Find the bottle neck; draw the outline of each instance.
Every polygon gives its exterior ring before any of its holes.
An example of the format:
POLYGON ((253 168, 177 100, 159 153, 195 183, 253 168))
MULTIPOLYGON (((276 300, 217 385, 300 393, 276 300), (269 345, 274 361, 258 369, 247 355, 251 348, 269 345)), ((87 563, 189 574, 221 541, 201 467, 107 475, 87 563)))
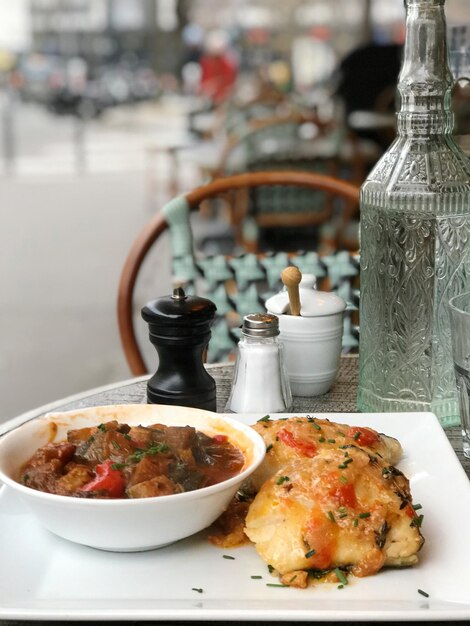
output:
POLYGON ((451 92, 453 84, 453 78, 449 68, 446 34, 446 22, 444 8, 445 0, 407 0, 406 33, 403 62, 399 78, 398 89, 401 99, 401 107, 398 116, 398 134, 416 137, 451 133, 453 128, 453 115, 451 107, 451 92))

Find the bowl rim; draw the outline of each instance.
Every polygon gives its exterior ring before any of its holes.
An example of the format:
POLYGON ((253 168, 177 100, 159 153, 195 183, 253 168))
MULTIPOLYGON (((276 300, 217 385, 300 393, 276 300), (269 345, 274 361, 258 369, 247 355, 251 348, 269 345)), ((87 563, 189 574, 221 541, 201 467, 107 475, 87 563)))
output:
MULTIPOLYGON (((21 430, 32 427, 39 422, 44 423, 66 416, 102 408, 106 409, 124 407, 160 406, 164 405, 151 405, 128 404, 124 405, 102 405, 67 411, 50 413, 38 417, 20 425, 0 438, 0 489, 2 482, 7 486, 29 497, 48 502, 70 506, 79 504, 85 507, 100 507, 104 508, 112 506, 125 507, 143 507, 158 503, 163 506, 165 502, 184 502, 185 500, 198 499, 229 488, 233 485, 243 481, 245 477, 254 472, 264 459, 266 451, 265 443, 261 436, 253 428, 226 415, 207 411, 200 411, 200 416, 223 421, 231 427, 244 433, 251 441, 253 448, 253 457, 250 464, 237 474, 216 484, 185 492, 160 496, 153 496, 141 498, 87 498, 49 493, 32 488, 22 484, 14 479, 3 470, 2 463, 2 453, 5 442, 16 437, 21 430)), ((191 407, 181 407, 191 411, 191 407)), ((165 405, 174 409, 172 405, 165 405)), ((202 427, 196 427, 199 431, 202 427)), ((114 421, 110 419, 106 421, 114 421)))

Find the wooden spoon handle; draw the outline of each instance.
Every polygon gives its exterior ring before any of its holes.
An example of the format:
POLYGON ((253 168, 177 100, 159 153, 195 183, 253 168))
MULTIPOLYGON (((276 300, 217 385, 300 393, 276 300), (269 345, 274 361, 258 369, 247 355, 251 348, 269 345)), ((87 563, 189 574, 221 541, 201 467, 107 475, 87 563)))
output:
POLYGON ((302 278, 302 275, 299 269, 295 266, 289 266, 282 271, 281 276, 282 281, 287 288, 290 306, 291 315, 300 316, 300 305, 299 284, 302 278))

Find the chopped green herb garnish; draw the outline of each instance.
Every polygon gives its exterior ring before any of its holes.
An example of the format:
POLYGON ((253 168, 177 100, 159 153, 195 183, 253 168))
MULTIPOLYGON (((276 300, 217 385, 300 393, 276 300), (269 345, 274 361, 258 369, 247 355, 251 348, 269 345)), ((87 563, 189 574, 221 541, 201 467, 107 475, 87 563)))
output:
POLYGON ((332 522, 335 522, 335 519, 333 513, 330 511, 329 510, 327 514, 329 518, 332 522))
POLYGON ((267 453, 273 448, 273 444, 269 444, 266 448, 266 453, 267 453))
POLYGON ((303 555, 307 558, 307 559, 312 557, 316 552, 313 548, 303 555))
POLYGON ((427 598, 429 597, 429 594, 426 592, 420 589, 418 589, 417 592, 427 598))
POLYGON ((341 431, 337 431, 337 434, 343 437, 347 436, 344 434, 346 433, 344 433, 341 431))
POLYGON ((327 441, 328 443, 332 443, 332 444, 336 443, 336 440, 334 439, 328 439, 327 441))
POLYGON ((320 444, 321 443, 325 442, 325 437, 321 436, 319 439, 320 444))
POLYGON ((273 587, 288 587, 288 585, 286 585, 279 583, 266 583, 266 586, 273 587))
POLYGON ((295 574, 289 581, 289 583, 291 583, 297 578, 297 574, 295 574))
POLYGON ((277 485, 281 485, 285 482, 289 481, 291 479, 287 476, 280 476, 277 481, 276 483, 277 485))
POLYGON ((95 437, 92 435, 88 438, 87 442, 91 444, 92 443, 95 441, 95 437))
POLYGON ((347 484, 347 478, 343 475, 341 475, 340 478, 341 483, 343 484, 347 484))
POLYGON ((346 464, 346 465, 353 462, 353 458, 349 458, 351 457, 348 458, 344 460, 344 464, 346 464))
POLYGON ((413 527, 420 528, 422 524, 424 517, 424 515, 419 515, 412 520, 410 525, 413 527))
POLYGON ((355 433, 353 437, 353 438, 356 442, 359 438, 361 434, 359 431, 355 433))
POLYGON ((341 445, 337 447, 340 449, 346 449, 350 446, 346 445, 341 445))
POLYGON ((308 569, 308 575, 317 580, 321 580, 332 570, 328 569, 321 569, 311 568, 313 569, 308 569))
POLYGON ((144 450, 145 449, 137 449, 133 454, 128 457, 129 461, 138 462, 142 460, 145 456, 154 455, 166 452, 170 449, 168 445, 163 443, 157 443, 151 445, 148 449, 144 450))
POLYGON ((413 505, 412 505, 414 510, 417 511, 415 510, 419 510, 423 507, 422 506, 421 504, 415 504, 413 505))
POLYGON ((132 439, 130 435, 126 433, 126 434, 123 435, 125 439, 131 441, 132 439))
POLYGON ((111 441, 111 442, 114 448, 120 450, 122 449, 119 443, 114 440, 111 441))
POLYGON ((348 584, 348 581, 345 575, 339 568, 335 568, 334 571, 338 579, 343 586, 344 586, 348 584))
POLYGON ((191 589, 199 593, 203 593, 203 589, 201 588, 193 588, 191 589))
POLYGON ((358 525, 358 520, 359 519, 355 518, 353 524, 354 527, 357 527, 358 525))
POLYGON ((224 553, 223 557, 224 559, 235 560, 235 557, 229 555, 225 555, 224 553))
POLYGON ((341 464, 337 466, 340 469, 347 469, 348 465, 344 463, 341 464))
POLYGON ((347 507, 341 506, 338 510, 340 520, 341 519, 343 519, 348 516, 348 514, 346 508, 347 507))
POLYGON ((266 422, 270 420, 270 415, 268 414, 258 420, 258 422, 266 422))
POLYGON ((251 575, 250 578, 253 579, 262 579, 262 576, 258 575, 251 575))
POLYGON ((370 512, 362 512, 364 513, 360 513, 359 516, 360 519, 365 519, 371 516, 370 512))
POLYGON ((25 474, 23 477, 23 482, 27 482, 30 478, 29 474, 25 474))
POLYGON ((345 586, 341 584, 336 587, 339 589, 343 589, 344 587, 345 586))
POLYGON ((315 422, 313 420, 311 423, 314 428, 318 430, 321 430, 321 426, 315 422))
POLYGON ((97 428, 101 431, 104 432, 106 432, 106 429, 105 424, 101 423, 102 424, 99 424, 97 428))
POLYGON ((128 466, 128 464, 126 463, 114 463, 111 465, 111 469, 116 470, 120 470, 128 466))
POLYGON ((269 564, 267 565, 269 573, 273 573, 274 569, 275 568, 271 565, 269 564))

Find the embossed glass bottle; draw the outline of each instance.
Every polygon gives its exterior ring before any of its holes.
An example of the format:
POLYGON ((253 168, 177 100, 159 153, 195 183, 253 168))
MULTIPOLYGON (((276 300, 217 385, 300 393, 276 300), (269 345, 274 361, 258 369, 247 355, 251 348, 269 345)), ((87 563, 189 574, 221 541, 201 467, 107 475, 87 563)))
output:
POLYGON ((372 171, 361 190, 361 277, 359 382, 358 407, 361 411, 434 411, 445 426, 458 423, 458 407, 452 361, 447 305, 450 298, 457 293, 470 290, 470 162, 452 139, 453 115, 451 108, 451 92, 453 81, 448 62, 444 0, 406 0, 407 12, 404 58, 398 84, 401 106, 398 116, 398 137, 372 171))

